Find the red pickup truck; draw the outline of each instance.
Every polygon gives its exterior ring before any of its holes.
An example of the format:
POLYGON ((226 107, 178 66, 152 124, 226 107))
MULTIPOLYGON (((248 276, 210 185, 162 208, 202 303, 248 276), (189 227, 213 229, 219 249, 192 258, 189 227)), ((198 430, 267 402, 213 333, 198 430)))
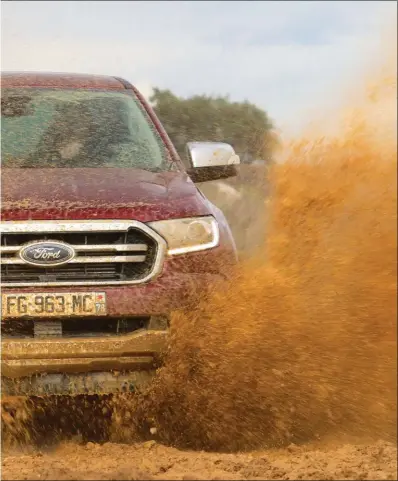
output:
POLYGON ((171 313, 195 300, 197 295, 226 275, 229 266, 236 263, 237 253, 230 229, 222 212, 209 202, 194 183, 235 175, 239 158, 228 143, 188 142, 186 159, 182 161, 151 107, 130 83, 117 77, 65 74, 2 72, 2 145, 1 293, 2 299, 2 391, 9 395, 88 394, 133 391, 147 382, 154 373, 157 357, 166 345, 171 313))

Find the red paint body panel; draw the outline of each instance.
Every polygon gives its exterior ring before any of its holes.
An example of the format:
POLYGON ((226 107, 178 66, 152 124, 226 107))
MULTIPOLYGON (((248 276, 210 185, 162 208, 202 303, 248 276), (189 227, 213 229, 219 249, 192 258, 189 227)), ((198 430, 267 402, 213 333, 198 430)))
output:
POLYGON ((92 89, 117 90, 125 90, 124 85, 118 80, 110 76, 93 75, 62 73, 37 72, 2 72, 1 77, 1 88, 31 88, 35 87, 42 88, 92 89))
POLYGON ((117 219, 133 219, 145 222, 174 218, 207 215, 211 213, 208 205, 186 173, 182 172, 174 172, 154 173, 142 170, 105 168, 69 169, 48 168, 50 169, 5 169, 2 173, 2 220, 52 220, 117 219))
POLYGON ((157 117, 152 107, 148 104, 143 96, 137 89, 133 87, 133 91, 136 96, 140 101, 143 106, 154 124, 170 153, 173 159, 181 165, 181 161, 177 152, 163 126, 157 117))

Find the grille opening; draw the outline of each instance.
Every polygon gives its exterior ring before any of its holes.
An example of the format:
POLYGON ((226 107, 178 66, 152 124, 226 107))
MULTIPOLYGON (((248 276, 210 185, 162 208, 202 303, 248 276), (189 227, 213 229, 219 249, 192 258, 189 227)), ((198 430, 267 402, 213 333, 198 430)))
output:
MULTIPOLYGON (((98 250, 78 250, 74 263, 57 266, 33 266, 26 264, 1 264, 1 281, 3 285, 25 282, 29 283, 78 282, 92 281, 111 282, 136 281, 145 278, 151 273, 157 254, 157 242, 148 234, 137 228, 131 228, 125 232, 66 232, 46 234, 42 233, 6 233, 1 236, 1 247, 19 247, 30 242, 50 240, 61 241, 72 245, 87 246, 121 246, 132 245, 124 250, 115 251, 109 247, 105 247, 98 250), (79 257, 109 257, 109 261, 103 262, 79 263, 79 257), (121 256, 142 256, 141 260, 134 262, 128 261, 124 262, 121 256), (136 243, 146 247, 145 251, 134 250, 136 243)), ((1 258, 6 260, 19 258, 17 252, 4 252, 1 258)))
POLYGON ((47 233, 7 233, 1 235, 1 246, 21 246, 29 242, 51 240, 64 242, 69 244, 82 245, 120 244, 136 244, 144 242, 147 240, 152 240, 149 236, 140 230, 132 228, 125 232, 77 232, 47 233))
POLYGON ((25 265, 3 265, 1 271, 1 279, 4 284, 15 282, 40 282, 65 281, 81 281, 90 280, 94 281, 98 280, 121 281, 125 280, 138 279, 145 276, 149 273, 151 266, 150 260, 148 258, 145 262, 139 263, 109 263, 87 264, 73 264, 55 267, 42 268, 25 265))
POLYGON ((15 254, 13 253, 1 253, 1 258, 4 259, 11 258, 15 257, 15 254))
MULTIPOLYGON (((140 329, 147 329, 150 321, 150 317, 112 318, 95 317, 93 318, 78 317, 71 319, 72 318, 58 320, 62 325, 62 338, 104 337, 109 336, 116 336, 128 334, 140 329)), ((40 322, 45 322, 45 320, 21 319, 17 320, 5 319, 1 323, 1 333, 4 339, 9 338, 19 339, 28 338, 34 338, 34 324, 40 322)), ((49 321, 56 321, 57 319, 48 318, 49 321)))

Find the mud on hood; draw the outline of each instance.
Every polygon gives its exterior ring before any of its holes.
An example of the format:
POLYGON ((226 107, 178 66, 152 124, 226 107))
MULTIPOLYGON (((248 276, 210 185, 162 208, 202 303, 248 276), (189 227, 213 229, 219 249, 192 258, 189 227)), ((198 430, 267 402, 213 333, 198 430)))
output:
POLYGON ((2 220, 75 219, 87 219, 132 218, 146 222, 153 220, 194 215, 204 215, 209 214, 207 204, 185 172, 167 172, 157 173, 135 169, 89 168, 75 169, 50 168, 46 169, 2 169, 2 220))

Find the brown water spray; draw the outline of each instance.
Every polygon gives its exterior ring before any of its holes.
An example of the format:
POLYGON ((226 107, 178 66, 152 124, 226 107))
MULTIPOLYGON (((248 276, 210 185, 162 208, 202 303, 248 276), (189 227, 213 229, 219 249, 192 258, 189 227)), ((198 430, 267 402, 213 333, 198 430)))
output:
POLYGON ((147 432, 149 426, 154 426, 161 441, 178 446, 214 450, 236 450, 306 441, 326 436, 355 436, 396 440, 397 362, 397 224, 396 62, 390 63, 390 73, 371 88, 362 104, 344 113, 344 120, 334 134, 292 142, 286 162, 274 167, 271 173, 272 193, 267 241, 254 258, 240 265, 231 281, 220 286, 214 294, 188 313, 177 313, 172 320, 172 336, 165 364, 150 390, 133 402, 134 433, 147 432))
MULTIPOLYGON (((291 143, 284 163, 276 165, 269 174, 273 192, 268 203, 264 202, 264 218, 269 221, 267 240, 255 256, 238 267, 232 280, 219 286, 212 296, 202 301, 190 312, 175 313, 172 320, 172 335, 164 366, 147 392, 131 399, 122 397, 112 404, 102 400, 97 414, 106 418, 114 408, 114 439, 135 439, 150 436, 149 428, 156 428, 156 436, 160 441, 178 446, 214 450, 236 450, 306 441, 324 437, 348 435, 396 440, 397 335, 396 326, 397 248, 396 56, 378 83, 374 82, 363 102, 347 113, 333 133, 322 136, 309 133, 306 138, 291 143)), ((52 420, 56 419, 59 405, 51 404, 52 420)), ((81 411, 67 408, 71 419, 81 411)), ((79 421, 72 419, 63 424, 79 425, 79 421)))

